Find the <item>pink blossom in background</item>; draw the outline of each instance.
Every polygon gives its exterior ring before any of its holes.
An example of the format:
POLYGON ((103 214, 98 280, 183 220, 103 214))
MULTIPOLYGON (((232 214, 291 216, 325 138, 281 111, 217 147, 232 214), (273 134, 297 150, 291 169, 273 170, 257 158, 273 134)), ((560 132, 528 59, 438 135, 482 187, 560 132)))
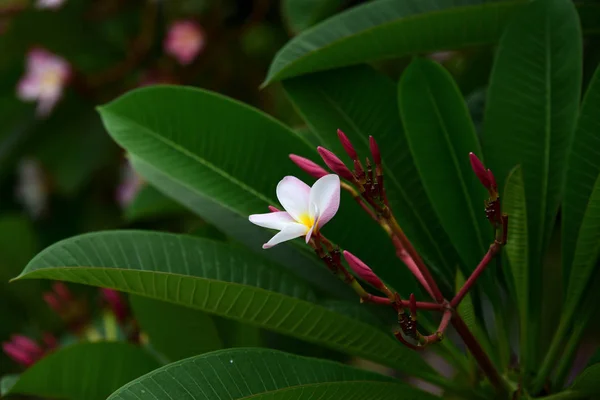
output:
POLYGON ((41 217, 47 209, 48 197, 48 189, 44 172, 39 162, 33 159, 25 159, 20 161, 17 167, 18 180, 15 195, 17 199, 23 206, 29 215, 34 219, 41 217))
POLYGON ((193 61, 203 49, 205 45, 205 36, 203 31, 199 24, 191 20, 180 20, 173 23, 170 27, 163 44, 165 53, 170 55, 177 59, 180 64, 187 65, 193 61))
POLYGON ((12 335, 11 340, 2 343, 2 348, 5 354, 17 363, 27 367, 32 365, 42 358, 49 352, 57 346, 57 340, 51 333, 44 333, 43 338, 43 343, 39 343, 23 335, 12 335))
POLYGON ((126 208, 134 198, 143 184, 143 180, 141 178, 134 170, 128 160, 122 168, 121 173, 121 181, 117 189, 116 196, 117 201, 122 208, 126 208))
POLYGON ((37 0, 35 7, 39 9, 57 9, 61 7, 66 0, 37 0))
POLYGON ((43 49, 37 48, 30 51, 27 56, 26 72, 19 82, 17 88, 17 96, 24 101, 38 101, 37 114, 43 117, 48 115, 62 96, 64 87, 70 76, 70 67, 67 61, 62 58, 51 53, 43 49))

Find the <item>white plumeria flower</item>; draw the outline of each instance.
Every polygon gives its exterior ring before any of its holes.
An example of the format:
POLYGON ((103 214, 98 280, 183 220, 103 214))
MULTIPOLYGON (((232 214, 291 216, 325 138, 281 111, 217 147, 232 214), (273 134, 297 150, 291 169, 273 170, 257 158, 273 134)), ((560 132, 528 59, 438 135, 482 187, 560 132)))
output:
POLYGON ((259 226, 280 231, 263 246, 264 250, 278 244, 304 235, 308 244, 312 234, 316 232, 332 219, 339 207, 340 199, 340 178, 336 175, 330 174, 319 178, 311 188, 296 177, 287 176, 280 181, 275 190, 279 201, 285 210, 264 214, 249 215, 249 221, 259 226))
POLYGON ((17 87, 17 94, 20 99, 26 101, 38 101, 37 112, 39 116, 47 116, 63 94, 63 89, 70 75, 70 67, 67 61, 43 49, 36 48, 30 51, 27 56, 26 74, 20 80, 17 87))

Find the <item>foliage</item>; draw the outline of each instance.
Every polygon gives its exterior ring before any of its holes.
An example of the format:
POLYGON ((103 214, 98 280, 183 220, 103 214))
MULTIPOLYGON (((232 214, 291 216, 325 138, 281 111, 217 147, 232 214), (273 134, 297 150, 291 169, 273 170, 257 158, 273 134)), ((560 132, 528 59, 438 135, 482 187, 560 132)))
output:
POLYGON ((600 101, 599 4, 566 0, 466 0, 280 1, 107 1, 67 0, 54 10, 16 0, 0 5, 0 116, 0 184, 7 195, 0 205, 0 336, 3 343, 1 394, 70 399, 312 399, 470 399, 589 399, 600 394, 598 358, 590 358, 598 345, 597 303, 600 284, 600 101), (262 225, 284 232, 290 225, 304 237, 263 250, 271 235, 262 225), (313 185, 310 198, 301 183, 287 187, 281 179, 291 174, 313 185), (23 87, 56 84, 57 99, 40 89, 28 96, 23 87), (343 179, 334 187, 325 185, 323 164, 343 179), (452 371, 444 375, 441 362, 431 362, 426 347, 452 371), (291 211, 302 201, 307 215, 291 211), (327 225, 314 217, 335 215, 327 225), (357 368, 368 361, 383 367, 357 368))

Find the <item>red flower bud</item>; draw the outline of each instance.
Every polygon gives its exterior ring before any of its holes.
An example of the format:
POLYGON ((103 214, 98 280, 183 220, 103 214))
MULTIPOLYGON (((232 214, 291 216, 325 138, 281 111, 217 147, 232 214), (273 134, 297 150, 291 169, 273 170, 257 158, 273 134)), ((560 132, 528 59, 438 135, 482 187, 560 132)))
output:
POLYGON ((343 178, 347 180, 354 180, 353 175, 343 162, 332 152, 320 146, 317 149, 323 160, 328 167, 334 172, 339 175, 343 178))
POLYGON ((271 205, 269 205, 268 208, 270 212, 279 212, 282 211, 277 208, 271 205))
POLYGON ((471 152, 469 155, 472 168, 475 174, 485 188, 489 190, 491 188, 491 184, 489 174, 482 163, 475 154, 471 152))
POLYGON ((380 153, 379 148, 373 136, 369 136, 369 143, 371 152, 373 156, 374 161, 376 165, 380 165, 381 163, 381 157, 380 153))
POLYGON ((318 179, 328 174, 326 170, 317 164, 310 160, 300 156, 293 154, 288 155, 292 161, 299 167, 310 175, 318 179))
POLYGON ((354 148, 349 139, 345 134, 344 132, 339 129, 337 131, 338 137, 346 152, 350 157, 353 161, 357 159, 357 154, 354 148))
POLYGON ((45 292, 44 294, 43 292, 43 297, 44 301, 48 304, 48 306, 58 313, 62 312, 63 308, 63 303, 61 302, 56 294, 52 292, 45 292))
POLYGON ((487 171, 491 187, 494 191, 497 191, 497 184, 494 176, 491 170, 489 168, 487 171))
POLYGON ((36 342, 29 338, 25 336, 21 335, 12 335, 12 343, 27 353, 39 355, 43 354, 43 350, 36 342))
POLYGON ((344 257, 352 269, 360 279, 361 279, 378 289, 382 289, 386 286, 382 282, 372 270, 365 263, 355 256, 347 251, 343 252, 344 257))
POLYGON ((62 282, 55 282, 52 287, 55 293, 65 302, 70 302, 73 298, 71 293, 67 286, 62 282))

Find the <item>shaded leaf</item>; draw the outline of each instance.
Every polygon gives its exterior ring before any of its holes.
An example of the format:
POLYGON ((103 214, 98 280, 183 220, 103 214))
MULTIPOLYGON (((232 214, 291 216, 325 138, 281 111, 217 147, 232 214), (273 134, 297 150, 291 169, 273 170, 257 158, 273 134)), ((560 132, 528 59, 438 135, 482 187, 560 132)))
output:
POLYGON ((451 75, 441 66, 433 61, 424 59, 416 59, 407 68, 403 74, 398 89, 398 103, 407 139, 417 170, 429 199, 442 225, 462 260, 461 269, 465 275, 473 270, 486 250, 488 242, 492 240, 491 230, 481 210, 480 202, 486 198, 485 190, 477 179, 472 170, 469 159, 469 152, 481 154, 478 141, 465 103, 451 75))
POLYGON ((115 390, 126 383, 158 367, 158 362, 140 347, 125 343, 96 342, 98 343, 82 343, 62 348, 40 360, 18 377, 6 394, 22 394, 38 396, 49 398, 58 398, 72 400, 103 400, 115 390))
POLYGON ((508 26, 500 41, 489 88, 483 138, 484 152, 488 166, 494 173, 501 189, 509 172, 517 165, 521 165, 526 204, 529 264, 528 295, 533 301, 529 302, 528 337, 522 359, 526 373, 533 373, 540 354, 537 340, 540 324, 542 257, 554 225, 563 186, 564 166, 577 115, 581 82, 582 56, 581 33, 577 13, 571 0, 539 0, 526 4, 508 26))
POLYGON ((562 255, 564 274, 564 278, 568 280, 579 232, 590 195, 597 177, 600 172, 600 155, 598 151, 600 147, 600 66, 595 72, 586 92, 580 111, 577 128, 574 134, 572 147, 568 156, 564 198, 562 206, 562 255))
POLYGON ((600 364, 594 364, 585 369, 577 378, 569 389, 574 391, 583 395, 591 396, 596 395, 600 395, 600 385, 597 384, 600 380, 600 364))
POLYGON ((115 392, 108 400, 150 399, 157 400, 178 398, 187 400, 216 399, 294 399, 333 398, 356 399, 435 399, 436 397, 389 377, 339 364, 333 362, 296 356, 272 350, 260 349, 240 349, 236 350, 224 350, 170 364, 132 382, 115 392))
POLYGON ((181 359, 220 349, 223 345, 216 327, 210 315, 190 308, 152 299, 147 297, 131 296, 130 301, 136 321, 140 324, 141 330, 147 334, 153 348, 161 353, 171 361, 177 361, 181 359))
POLYGON ((379 362, 400 369, 408 369, 415 375, 425 375, 431 371, 418 354, 396 342, 393 336, 371 326, 336 313, 313 303, 316 299, 314 293, 304 284, 266 261, 236 247, 204 239, 172 234, 132 231, 120 231, 86 234, 54 244, 36 256, 29 264, 19 278, 35 278, 58 279, 110 288, 190 307, 255 325, 379 362))

